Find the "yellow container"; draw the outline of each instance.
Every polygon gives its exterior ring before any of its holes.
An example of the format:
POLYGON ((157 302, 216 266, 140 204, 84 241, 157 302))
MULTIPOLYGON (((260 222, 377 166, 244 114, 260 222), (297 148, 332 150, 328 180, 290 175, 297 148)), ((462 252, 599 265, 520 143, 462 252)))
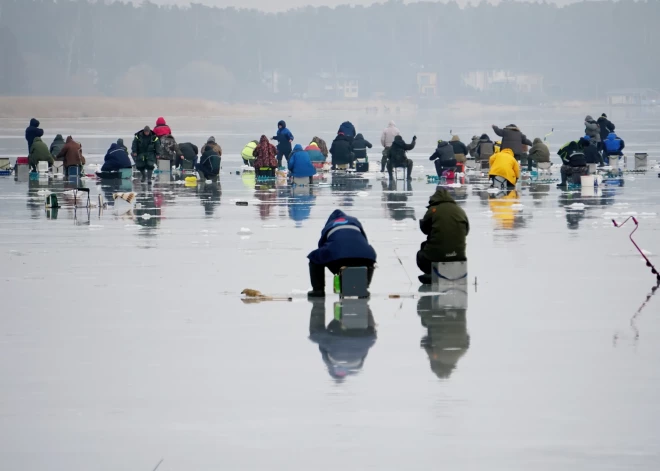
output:
POLYGON ((186 187, 195 187, 197 184, 197 177, 193 176, 187 176, 184 181, 186 187))

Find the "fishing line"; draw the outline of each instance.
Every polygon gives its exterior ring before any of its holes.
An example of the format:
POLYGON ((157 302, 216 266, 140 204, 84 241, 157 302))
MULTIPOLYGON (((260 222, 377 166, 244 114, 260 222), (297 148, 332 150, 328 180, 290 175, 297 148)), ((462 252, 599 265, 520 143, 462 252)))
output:
POLYGON ((396 249, 393 249, 394 252, 396 257, 403 269, 411 285, 413 284, 412 280, 409 275, 401 259, 398 255, 396 251, 396 249))

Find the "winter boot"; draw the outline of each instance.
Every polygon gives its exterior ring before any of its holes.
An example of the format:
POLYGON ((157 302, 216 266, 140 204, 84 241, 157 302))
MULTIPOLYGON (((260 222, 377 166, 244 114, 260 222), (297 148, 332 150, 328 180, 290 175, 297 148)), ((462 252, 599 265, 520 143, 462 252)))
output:
POLYGON ((418 278, 421 284, 422 283, 424 285, 431 285, 432 283, 432 275, 430 274, 423 274, 418 277, 418 278))
POLYGON ((310 262, 309 265, 310 279, 312 287, 312 290, 308 292, 308 297, 313 298, 320 298, 325 297, 325 266, 315 264, 310 262))
POLYGON ((147 172, 147 181, 148 185, 151 185, 152 183, 152 179, 153 169, 148 169, 147 172))
POLYGON ((144 169, 140 169, 141 179, 141 183, 144 183, 146 180, 145 171, 144 169))

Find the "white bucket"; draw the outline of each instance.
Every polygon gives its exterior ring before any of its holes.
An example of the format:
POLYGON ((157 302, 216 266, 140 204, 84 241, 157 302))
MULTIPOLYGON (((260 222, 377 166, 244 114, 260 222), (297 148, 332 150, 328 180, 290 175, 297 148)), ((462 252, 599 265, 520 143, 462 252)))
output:
POLYGON ((612 168, 613 169, 618 169, 619 165, 619 156, 615 155, 611 155, 613 156, 609 156, 609 164, 612 168))
POLYGON ((583 188, 586 187, 592 187, 592 189, 595 185, 594 175, 584 175, 582 176, 581 177, 581 184, 583 188))
POLYGON ((595 196, 595 187, 593 186, 588 186, 582 185, 581 190, 581 196, 586 197, 595 196))

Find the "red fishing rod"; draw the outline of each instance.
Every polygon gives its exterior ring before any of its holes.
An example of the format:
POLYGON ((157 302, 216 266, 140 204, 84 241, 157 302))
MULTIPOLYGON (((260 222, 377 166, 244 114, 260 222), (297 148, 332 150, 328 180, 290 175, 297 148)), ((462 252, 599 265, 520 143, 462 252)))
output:
POLYGON ((651 272, 656 276, 656 280, 660 283, 660 275, 654 266, 638 245, 634 240, 632 236, 636 231, 639 227, 639 223, 634 216, 630 216, 620 224, 613 219, 612 220, 614 226, 618 228, 624 226, 631 218, 635 225, 635 229, 630 233, 629 238, 646 262, 647 267, 651 268, 651 272))

